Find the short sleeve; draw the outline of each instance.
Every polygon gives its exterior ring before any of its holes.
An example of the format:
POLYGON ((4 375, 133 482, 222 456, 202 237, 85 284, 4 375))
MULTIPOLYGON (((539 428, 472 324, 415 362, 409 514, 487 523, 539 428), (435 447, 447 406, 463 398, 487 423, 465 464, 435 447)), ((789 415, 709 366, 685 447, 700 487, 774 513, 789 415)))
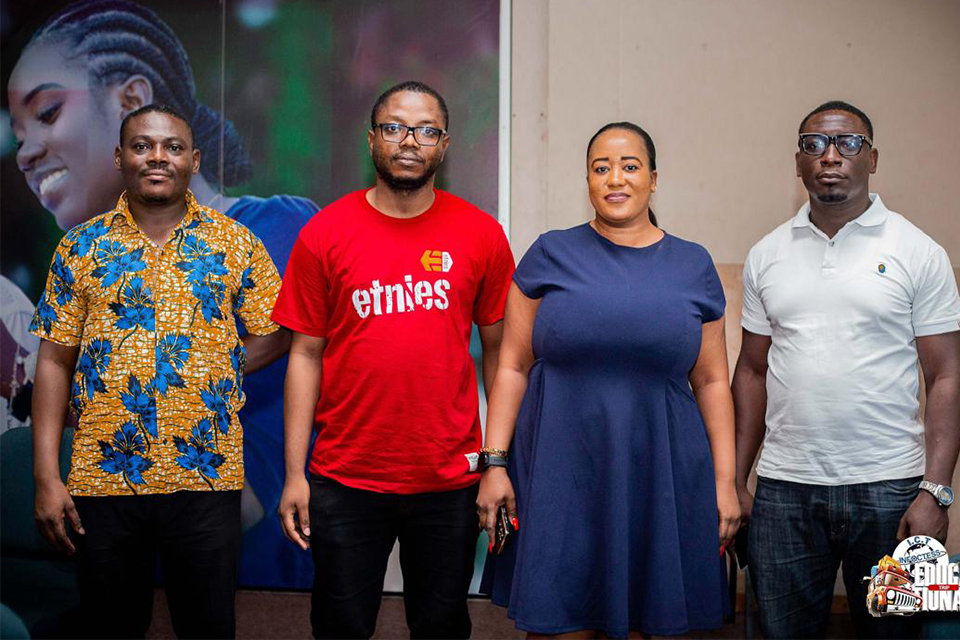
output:
POLYGON ((281 282, 277 269, 261 240, 250 231, 253 246, 248 255, 248 262, 242 275, 240 290, 236 298, 235 313, 240 319, 248 333, 256 335, 267 335, 277 330, 278 326, 270 318, 280 288, 281 282))
POLYGON ((485 326, 493 324, 503 319, 504 311, 511 278, 515 267, 513 255, 502 229, 497 225, 492 249, 488 249, 484 258, 485 269, 481 282, 477 298, 474 306, 473 321, 480 326, 485 326))
POLYGON ((917 286, 912 309, 912 320, 915 336, 935 335, 960 330, 960 298, 955 277, 947 255, 942 247, 937 247, 937 251, 923 265, 917 278, 917 286))
POLYGON ((751 251, 744 265, 742 276, 742 308, 741 325, 746 330, 759 335, 772 336, 772 328, 760 298, 758 285, 756 279, 756 268, 753 250, 751 251))
POLYGON ((45 287, 34 313, 30 328, 31 333, 51 342, 71 347, 80 345, 87 313, 87 304, 84 289, 78 281, 80 275, 82 258, 74 251, 70 251, 71 244, 68 233, 60 242, 55 251, 45 287))
POLYGON ((513 276, 513 280, 525 296, 532 299, 542 298, 547 289, 547 278, 550 271, 550 262, 544 247, 544 238, 542 234, 529 248, 517 266, 513 276))
POLYGON ((304 238, 304 233, 311 228, 308 224, 301 233, 292 250, 287 265, 279 295, 272 317, 275 322, 296 332, 316 337, 325 337, 328 328, 327 281, 322 261, 308 245, 304 238))
POLYGON ((702 310, 702 320, 704 323, 718 320, 724 316, 726 302, 720 278, 712 259, 709 254, 704 249, 705 259, 705 291, 704 302, 702 310))

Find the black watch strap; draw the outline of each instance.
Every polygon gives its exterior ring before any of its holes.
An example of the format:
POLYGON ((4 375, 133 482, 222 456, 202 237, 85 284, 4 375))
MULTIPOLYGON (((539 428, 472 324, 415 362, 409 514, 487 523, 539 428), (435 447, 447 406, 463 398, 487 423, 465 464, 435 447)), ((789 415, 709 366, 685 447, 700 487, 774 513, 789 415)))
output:
POLYGON ((507 458, 486 452, 480 452, 478 460, 478 470, 482 472, 488 468, 493 467, 502 467, 506 468, 508 465, 507 458))

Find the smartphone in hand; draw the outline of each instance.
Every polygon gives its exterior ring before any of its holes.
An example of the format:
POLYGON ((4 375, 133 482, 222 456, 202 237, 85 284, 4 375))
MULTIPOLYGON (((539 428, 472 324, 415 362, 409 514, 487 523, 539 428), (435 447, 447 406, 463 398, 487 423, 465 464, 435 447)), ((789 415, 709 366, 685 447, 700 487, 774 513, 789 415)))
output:
POLYGON ((735 538, 734 547, 738 565, 743 570, 748 564, 748 544, 749 524, 744 524, 738 531, 735 538))
POLYGON ((506 543, 508 538, 513 532, 513 528, 510 522, 506 507, 507 506, 501 505, 498 510, 497 515, 497 519, 495 529, 495 538, 493 547, 493 551, 496 555, 500 555, 506 543))

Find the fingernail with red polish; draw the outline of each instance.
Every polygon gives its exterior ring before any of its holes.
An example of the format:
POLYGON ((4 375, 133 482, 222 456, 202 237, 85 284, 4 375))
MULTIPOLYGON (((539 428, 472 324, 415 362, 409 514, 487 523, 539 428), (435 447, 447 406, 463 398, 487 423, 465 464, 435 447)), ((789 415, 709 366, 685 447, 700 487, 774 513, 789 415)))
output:
POLYGON ((489 549, 488 547, 489 552, 492 552, 494 544, 495 543, 491 540, 489 544, 489 549))
POLYGON ((511 524, 515 530, 518 530, 519 528, 518 520, 516 516, 511 516, 510 520, 511 524))

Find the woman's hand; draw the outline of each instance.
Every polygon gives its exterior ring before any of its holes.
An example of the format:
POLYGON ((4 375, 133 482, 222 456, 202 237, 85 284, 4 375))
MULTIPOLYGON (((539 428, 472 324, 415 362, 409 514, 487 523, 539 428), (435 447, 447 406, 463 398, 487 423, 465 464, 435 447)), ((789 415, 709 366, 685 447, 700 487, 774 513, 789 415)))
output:
POLYGON ((495 538, 495 529, 498 509, 502 505, 506 506, 509 518, 514 529, 518 529, 518 525, 515 494, 506 470, 502 467, 491 467, 484 471, 481 480, 477 500, 479 523, 480 528, 485 529, 489 538, 491 551, 495 538))
POLYGON ((716 488, 719 519, 719 536, 722 556, 723 551, 734 539, 739 528, 741 515, 740 503, 734 482, 718 482, 716 488))

